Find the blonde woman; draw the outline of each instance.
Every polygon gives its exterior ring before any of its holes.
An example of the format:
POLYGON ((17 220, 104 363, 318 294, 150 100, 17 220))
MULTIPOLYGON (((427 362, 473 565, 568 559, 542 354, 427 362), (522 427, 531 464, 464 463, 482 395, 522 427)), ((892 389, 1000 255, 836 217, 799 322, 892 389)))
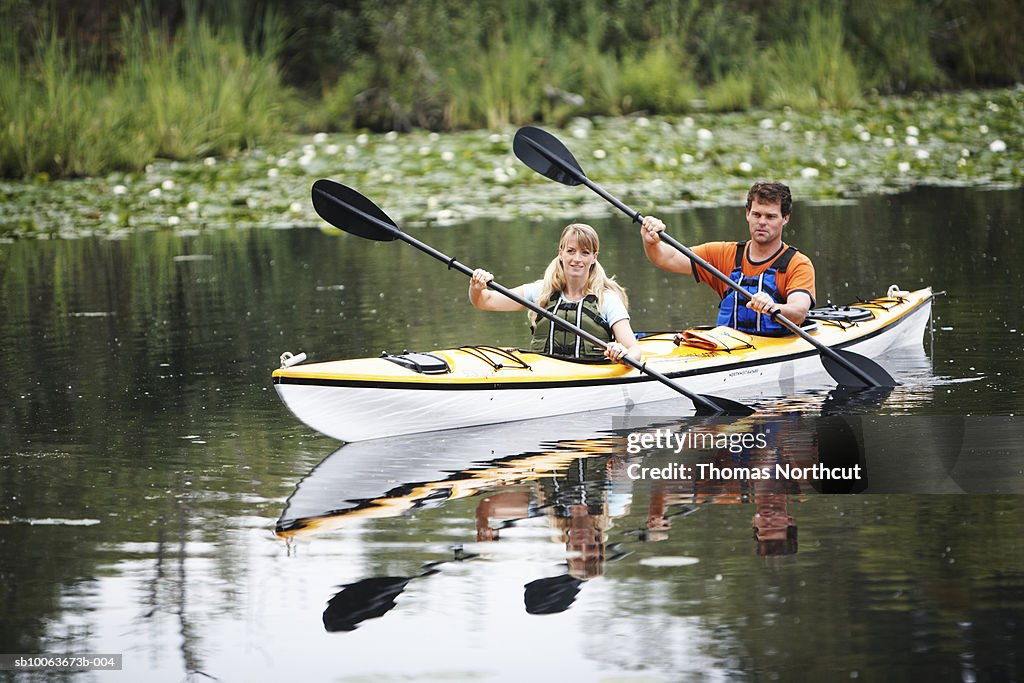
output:
MULTIPOLYGON (((604 350, 532 311, 529 315, 533 336, 529 350, 575 360, 600 360, 604 358, 619 362, 627 355, 637 361, 641 360, 641 351, 629 321, 627 296, 624 289, 606 274, 598 260, 599 238, 592 226, 574 222, 563 230, 556 256, 547 267, 543 279, 514 288, 514 293, 608 342, 604 350)), ((486 287, 494 276, 481 268, 473 273, 469 287, 469 299, 477 309, 496 311, 524 311, 522 305, 486 287)))

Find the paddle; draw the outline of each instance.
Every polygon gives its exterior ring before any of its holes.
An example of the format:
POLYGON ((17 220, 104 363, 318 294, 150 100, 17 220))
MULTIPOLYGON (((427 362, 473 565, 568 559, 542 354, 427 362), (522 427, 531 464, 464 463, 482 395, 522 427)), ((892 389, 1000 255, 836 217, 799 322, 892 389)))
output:
MULTIPOLYGON (((643 221, 641 214, 629 207, 588 178, 570 151, 552 134, 534 127, 523 127, 514 135, 513 148, 515 155, 529 167, 544 176, 571 187, 582 183, 637 222, 643 221)), ((852 388, 875 387, 893 387, 898 384, 891 375, 873 360, 851 351, 833 349, 815 339, 800 327, 775 311, 771 317, 815 347, 821 355, 825 370, 842 386, 852 388)), ((747 301, 752 298, 750 294, 727 276, 663 231, 660 235, 661 240, 682 253, 735 291, 747 301)))
MULTIPOLYGON (((430 246, 406 234, 385 214, 368 199, 356 191, 341 184, 327 179, 320 179, 313 184, 312 199, 315 210, 324 220, 338 228, 364 238, 382 241, 400 239, 423 252, 447 264, 449 268, 471 277, 474 270, 430 246)), ((628 356, 623 356, 623 362, 655 379, 690 399, 699 415, 749 415, 754 412, 751 408, 731 400, 699 395, 691 392, 667 377, 628 356)), ((488 287, 596 345, 605 349, 608 344, 597 337, 516 294, 511 290, 491 280, 488 287)))

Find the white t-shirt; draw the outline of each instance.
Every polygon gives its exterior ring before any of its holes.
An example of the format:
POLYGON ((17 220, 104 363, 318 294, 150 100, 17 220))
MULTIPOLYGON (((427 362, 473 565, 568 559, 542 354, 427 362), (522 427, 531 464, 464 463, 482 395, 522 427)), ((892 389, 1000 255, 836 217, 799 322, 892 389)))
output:
MULTIPOLYGON (((629 314, 620 297, 614 291, 606 290, 602 299, 600 314, 610 327, 619 321, 625 319, 629 319, 629 314)), ((543 292, 543 280, 533 282, 522 285, 523 297, 537 304, 541 304, 539 300, 543 292)), ((570 301, 560 294, 561 299, 569 303, 576 303, 570 301)))

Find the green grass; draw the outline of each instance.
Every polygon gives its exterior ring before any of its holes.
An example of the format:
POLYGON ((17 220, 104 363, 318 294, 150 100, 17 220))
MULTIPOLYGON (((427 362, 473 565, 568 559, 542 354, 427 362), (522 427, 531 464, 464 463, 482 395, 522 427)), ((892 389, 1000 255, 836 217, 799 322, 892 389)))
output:
MULTIPOLYGON (((291 131, 492 130, 528 123, 563 124, 579 116, 693 113, 701 99, 712 112, 789 109, 805 112, 848 110, 881 93, 955 87, 957 81, 1024 79, 1024 53, 1008 49, 996 60, 993 49, 1020 45, 1011 23, 964 4, 908 0, 865 0, 857 3, 793 0, 754 5, 726 0, 649 0, 642 11, 617 0, 481 0, 471 3, 449 0, 376 2, 353 0, 342 7, 306 0, 290 2, 288 15, 255 12, 256 3, 234 0, 201 13, 197 0, 185 0, 183 19, 171 27, 155 12, 166 7, 153 2, 122 16, 119 28, 94 41, 95 28, 58 23, 44 4, 15 0, 0 4, 0 177, 37 179, 99 175, 115 170, 137 171, 159 158, 182 160, 231 155, 291 131), (288 86, 284 70, 306 74, 304 91, 288 86)), ((1011 0, 993 0, 1007 18, 1019 17, 1022 10, 1011 0)))
POLYGON ((194 14, 175 35, 149 25, 140 12, 122 19, 121 67, 112 73, 78 57, 81 51, 59 35, 52 21, 44 25, 27 60, 20 57, 11 22, 0 27, 0 106, 4 134, 0 143, 0 175, 11 177, 93 176, 113 169, 138 170, 157 158, 184 159, 227 154, 284 131, 287 110, 293 97, 282 85, 276 62, 282 38, 280 28, 272 16, 265 17, 260 45, 247 45, 239 35, 216 29, 194 14))

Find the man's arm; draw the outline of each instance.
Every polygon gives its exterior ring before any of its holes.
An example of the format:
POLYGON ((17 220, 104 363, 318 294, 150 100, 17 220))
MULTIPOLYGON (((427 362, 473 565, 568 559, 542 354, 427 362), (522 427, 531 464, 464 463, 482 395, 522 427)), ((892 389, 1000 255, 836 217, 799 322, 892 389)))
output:
POLYGON ((662 269, 671 272, 685 274, 692 274, 692 263, 688 257, 676 249, 662 242, 660 238, 660 233, 665 230, 665 225, 661 220, 653 216, 645 216, 641 225, 642 243, 647 257, 653 264, 662 269))

